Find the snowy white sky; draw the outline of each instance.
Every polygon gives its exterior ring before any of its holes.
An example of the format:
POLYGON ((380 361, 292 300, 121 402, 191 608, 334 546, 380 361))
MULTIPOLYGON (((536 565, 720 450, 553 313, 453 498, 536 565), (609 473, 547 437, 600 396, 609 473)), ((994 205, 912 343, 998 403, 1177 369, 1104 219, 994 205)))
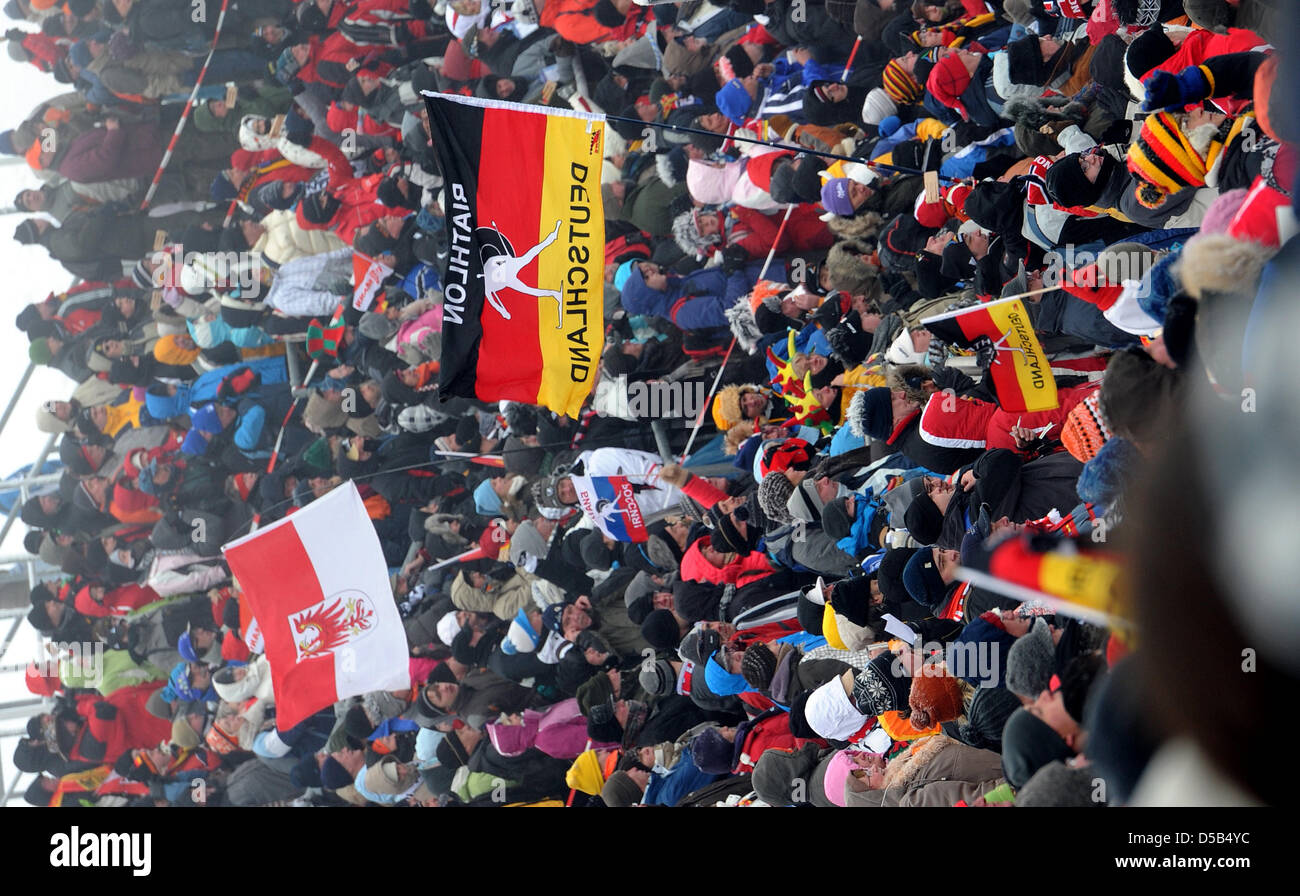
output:
MULTIPOLYGON (((20 245, 12 239, 13 230, 25 215, 11 214, 0 217, 0 276, 5 299, 0 312, 0 411, 11 397, 29 361, 27 339, 14 325, 14 318, 26 303, 44 298, 51 291, 62 291, 72 284, 72 277, 40 247, 20 245)), ((38 367, 0 438, 0 477, 34 461, 48 437, 35 428, 35 408, 45 400, 68 398, 76 384, 52 368, 38 367)), ((40 102, 68 89, 30 65, 14 62, 6 53, 0 55, 0 130, 14 127, 40 102)), ((0 206, 10 207, 18 190, 39 186, 39 181, 22 160, 0 155, 0 206)), ((11 665, 35 657, 38 637, 24 621, 17 637, 0 659, 0 665, 11 665)), ((20 672, 0 672, 0 703, 29 697, 20 672)), ((0 557, 21 553, 26 527, 17 521, 0 548, 0 557)), ((15 738, 0 736, 0 765, 4 770, 4 785, 12 784, 14 773, 11 761, 15 738)), ((0 720, 0 732, 22 729, 24 720, 0 720)), ((9 620, 0 621, 0 638, 9 631, 9 620)), ((19 799, 10 805, 27 805, 19 799)))

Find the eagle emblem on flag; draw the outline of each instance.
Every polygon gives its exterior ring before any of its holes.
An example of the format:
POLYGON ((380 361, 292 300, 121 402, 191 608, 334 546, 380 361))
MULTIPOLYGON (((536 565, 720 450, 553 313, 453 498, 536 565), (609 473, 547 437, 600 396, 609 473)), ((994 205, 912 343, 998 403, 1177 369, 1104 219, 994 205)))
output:
POLYGON ((297 652, 297 662, 328 655, 347 644, 363 636, 373 628, 376 616, 373 605, 367 596, 357 591, 347 591, 327 598, 303 610, 290 614, 288 619, 297 652))

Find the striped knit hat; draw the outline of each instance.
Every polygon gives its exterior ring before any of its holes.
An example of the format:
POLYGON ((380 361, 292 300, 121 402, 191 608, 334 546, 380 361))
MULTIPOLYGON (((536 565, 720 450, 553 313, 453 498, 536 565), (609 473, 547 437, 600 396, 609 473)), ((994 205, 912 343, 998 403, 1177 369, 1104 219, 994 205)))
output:
POLYGON ((1076 405, 1069 413, 1062 429, 1061 440, 1070 455, 1081 462, 1086 463, 1096 456, 1102 446, 1111 438, 1112 434, 1099 407, 1099 390, 1076 405))
POLYGON ((1130 147, 1127 156, 1127 167, 1140 181, 1135 191, 1137 199, 1146 208, 1156 208, 1162 203, 1166 195, 1190 186, 1199 187, 1204 185, 1207 170, 1212 166, 1223 146, 1221 139, 1216 136, 1210 143, 1204 157, 1193 145, 1188 135, 1183 133, 1175 116, 1165 110, 1148 116, 1137 138, 1130 147))
POLYGON ((885 67, 883 73, 883 86, 887 95, 897 104, 910 104, 919 101, 923 93, 923 87, 911 74, 905 70, 898 59, 893 59, 885 67))

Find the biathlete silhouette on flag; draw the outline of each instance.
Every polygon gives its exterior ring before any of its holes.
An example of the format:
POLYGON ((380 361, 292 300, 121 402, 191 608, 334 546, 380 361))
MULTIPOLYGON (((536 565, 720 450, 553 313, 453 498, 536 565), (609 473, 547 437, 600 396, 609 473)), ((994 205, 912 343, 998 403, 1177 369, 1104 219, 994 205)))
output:
POLYGON ((509 288, 525 295, 540 297, 552 297, 557 303, 557 330, 563 327, 563 312, 562 297, 560 291, 543 289, 523 283, 520 277, 521 272, 539 256, 541 252, 558 239, 563 221, 558 219, 553 232, 539 243, 521 256, 516 256, 513 247, 508 238, 497 229, 493 220, 493 227, 479 227, 476 232, 481 248, 482 274, 486 300, 496 312, 508 321, 512 317, 499 294, 509 288))

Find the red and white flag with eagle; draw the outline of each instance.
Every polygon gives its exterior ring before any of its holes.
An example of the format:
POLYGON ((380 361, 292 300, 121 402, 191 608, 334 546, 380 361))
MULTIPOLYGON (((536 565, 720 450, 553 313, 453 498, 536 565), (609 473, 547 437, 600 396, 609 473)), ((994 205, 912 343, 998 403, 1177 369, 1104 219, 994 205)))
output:
POLYGON ((291 516, 222 547, 225 557, 260 627, 271 672, 276 704, 276 725, 281 732, 341 699, 375 690, 404 690, 410 687, 407 640, 395 603, 380 543, 356 487, 350 480, 291 516))

